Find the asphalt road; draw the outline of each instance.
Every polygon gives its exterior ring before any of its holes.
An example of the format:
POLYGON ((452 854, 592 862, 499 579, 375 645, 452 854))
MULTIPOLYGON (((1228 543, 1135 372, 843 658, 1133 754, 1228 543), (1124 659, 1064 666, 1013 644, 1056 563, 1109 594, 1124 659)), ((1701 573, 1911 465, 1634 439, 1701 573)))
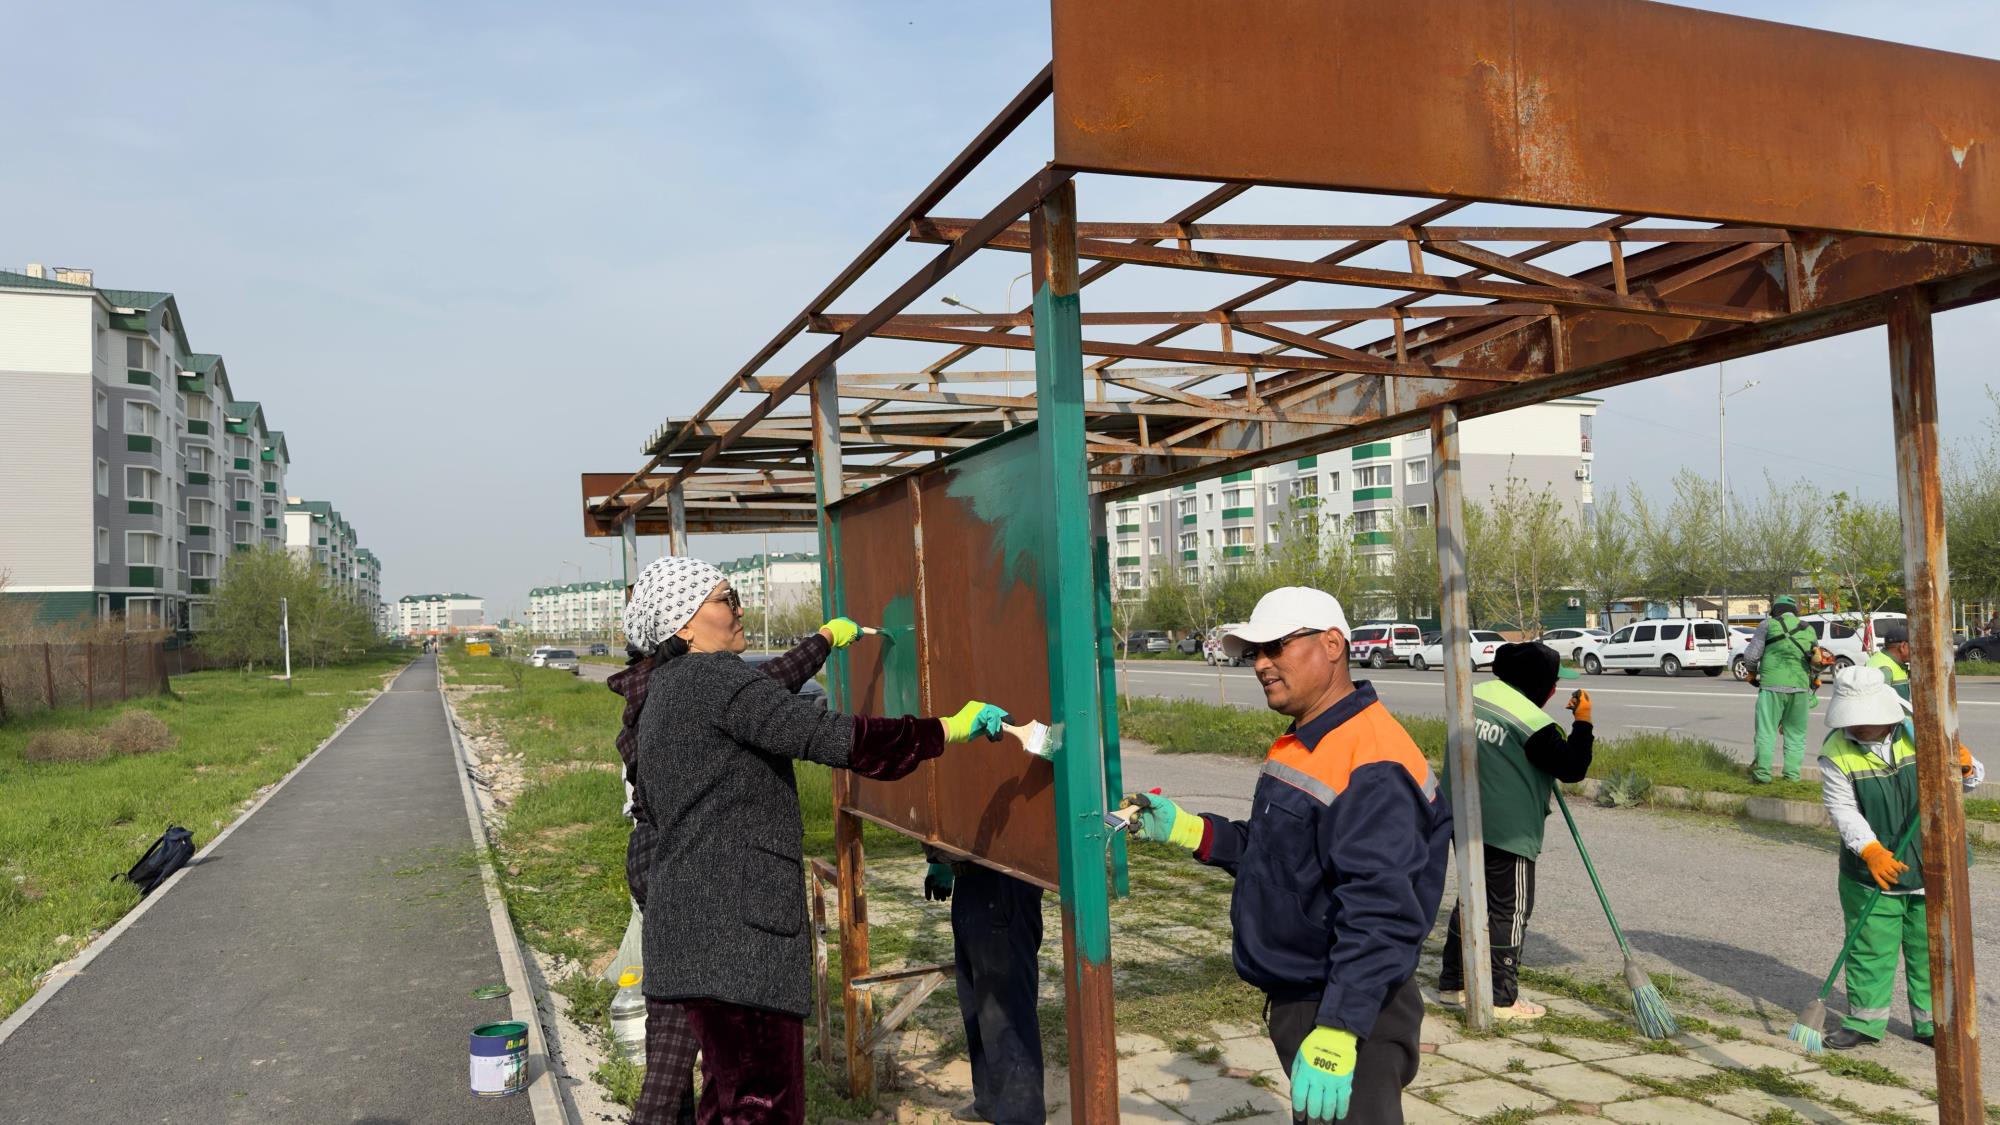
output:
MULTIPOLYGON (((1645 968, 1668 973, 1765 1016, 1770 1030, 1781 1035, 1816 992, 1844 938, 1836 887, 1836 857, 1832 835, 1763 829, 1752 823, 1634 809, 1608 810, 1577 803, 1572 809, 1621 923, 1645 968)), ((1617 977, 1623 962, 1575 849, 1558 815, 1549 822, 1523 964, 1598 979, 1617 977)), ((1128 745, 1123 756, 1128 788, 1157 787, 1194 811, 1246 817, 1259 763, 1207 755, 1164 755, 1128 745)), ((1993 967, 2000 966, 2000 927, 1988 924, 2000 885, 2000 869, 1983 857, 1971 870, 1976 964, 1984 971, 1979 980, 1980 1021, 1990 1028, 2000 1016, 2000 995, 1993 967)), ((1899 980, 1890 1039, 1861 1053, 1912 1077, 1934 1065, 1929 1051, 1910 1042, 1907 1001, 1899 980)), ((2000 1089, 2000 1051, 1984 1051, 1983 1076, 1987 1090, 2000 1089)), ((1844 1013, 1844 990, 1837 984, 1828 1008, 1844 1013)), ((1447 885, 1445 913, 1456 891, 1454 880, 1447 885)))

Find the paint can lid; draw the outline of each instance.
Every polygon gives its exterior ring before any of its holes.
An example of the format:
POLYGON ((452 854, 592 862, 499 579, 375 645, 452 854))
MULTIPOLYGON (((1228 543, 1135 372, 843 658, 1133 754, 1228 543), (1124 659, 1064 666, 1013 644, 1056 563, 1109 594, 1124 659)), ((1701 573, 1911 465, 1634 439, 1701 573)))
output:
POLYGON ((470 993, 473 998, 483 1000, 501 998, 511 994, 511 988, 504 984, 489 984, 478 987, 470 993))

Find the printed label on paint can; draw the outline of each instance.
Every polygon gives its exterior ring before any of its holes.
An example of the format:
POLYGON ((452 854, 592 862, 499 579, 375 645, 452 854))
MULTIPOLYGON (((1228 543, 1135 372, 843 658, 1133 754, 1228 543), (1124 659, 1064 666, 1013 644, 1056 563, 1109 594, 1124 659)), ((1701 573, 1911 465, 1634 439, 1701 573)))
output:
POLYGON ((503 1097, 518 1093, 526 1086, 527 1026, 516 1020, 480 1026, 470 1034, 470 1088, 474 1094, 485 1097, 503 1097))

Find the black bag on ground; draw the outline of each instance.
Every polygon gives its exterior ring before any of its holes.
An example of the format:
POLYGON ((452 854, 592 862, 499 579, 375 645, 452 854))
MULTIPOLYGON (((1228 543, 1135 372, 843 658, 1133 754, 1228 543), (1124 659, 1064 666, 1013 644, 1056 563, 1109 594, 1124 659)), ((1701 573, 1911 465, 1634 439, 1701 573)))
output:
POLYGON ((149 894, 172 875, 186 865, 195 853, 191 832, 183 827, 172 826, 152 844, 143 856, 122 876, 139 887, 142 897, 149 894))

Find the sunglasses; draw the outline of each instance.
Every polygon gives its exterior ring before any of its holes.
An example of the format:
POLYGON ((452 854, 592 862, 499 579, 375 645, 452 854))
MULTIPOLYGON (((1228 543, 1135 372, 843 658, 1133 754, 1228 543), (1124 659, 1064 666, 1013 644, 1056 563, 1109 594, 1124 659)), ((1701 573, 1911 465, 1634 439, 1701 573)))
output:
POLYGON ((1289 644, 1296 640, 1322 633, 1325 630, 1305 630, 1268 642, 1245 644, 1245 655, 1252 657, 1262 657, 1274 660, 1278 658, 1289 644))
POLYGON ((704 604, 725 604, 734 613, 741 613, 741 599, 738 592, 732 588, 722 592, 720 595, 709 598, 704 604))

